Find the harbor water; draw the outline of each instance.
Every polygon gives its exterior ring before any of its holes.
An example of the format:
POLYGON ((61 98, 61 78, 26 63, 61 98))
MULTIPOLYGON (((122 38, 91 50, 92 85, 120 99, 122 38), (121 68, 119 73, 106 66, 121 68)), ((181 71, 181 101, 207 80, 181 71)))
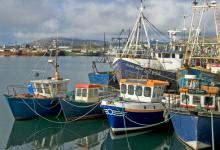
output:
MULTIPOLYGON (((129 149, 136 150, 144 150, 159 149, 163 150, 172 149, 183 149, 187 148, 177 140, 171 128, 165 130, 151 131, 133 134, 117 136, 112 135, 109 129, 107 120, 104 118, 92 120, 79 121, 70 123, 58 123, 59 118, 50 118, 47 120, 40 118, 27 121, 14 121, 14 120, 7 104, 3 96, 4 93, 7 93, 7 85, 18 85, 26 83, 33 79, 49 77, 53 76, 53 68, 47 63, 48 57, 1 57, 0 60, 0 124, 0 149, 20 149, 24 150, 37 149, 63 149, 67 150, 74 149, 78 150, 85 149, 90 149, 97 150, 101 149, 106 150, 108 149, 113 150, 125 150, 129 149), (57 124, 53 121, 57 119, 57 124)), ((88 77, 88 73, 93 71, 91 66, 91 62, 98 58, 94 57, 85 57, 59 57, 59 69, 62 77, 70 79, 69 89, 73 90, 75 84, 80 82, 84 83, 89 82, 88 77)), ((110 69, 107 65, 102 65, 97 67, 99 70, 106 71, 110 69)))

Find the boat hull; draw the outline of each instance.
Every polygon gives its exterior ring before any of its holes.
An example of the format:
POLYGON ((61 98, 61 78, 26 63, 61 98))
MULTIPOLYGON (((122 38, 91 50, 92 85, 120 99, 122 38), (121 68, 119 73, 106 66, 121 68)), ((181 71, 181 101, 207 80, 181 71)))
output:
MULTIPOLYGON (((170 114, 175 133, 180 140, 190 147, 194 149, 201 149, 211 147, 212 143, 211 123, 211 120, 210 113, 205 115, 194 113, 175 111, 171 110, 169 114, 170 114)), ((213 118, 214 132, 214 142, 216 146, 220 144, 220 126, 219 128, 220 120, 220 115, 216 116, 215 114, 213 118)))
POLYGON ((109 85, 115 87, 117 87, 119 85, 118 82, 118 81, 113 73, 105 72, 101 73, 89 73, 88 75, 90 83, 94 84, 109 85))
POLYGON ((100 106, 100 102, 88 103, 83 102, 79 102, 72 100, 60 100, 60 104, 66 121, 81 120, 85 119, 89 119, 96 118, 104 116, 104 114, 101 107, 100 106))
POLYGON ((11 111, 16 121, 17 120, 26 120, 38 117, 45 116, 50 116, 57 115, 60 111, 60 106, 58 100, 50 99, 46 99, 26 98, 18 98, 11 96, 5 95, 5 97, 9 105, 11 111))
POLYGON ((121 59, 119 59, 113 63, 113 68, 116 73, 116 78, 117 76, 118 81, 120 81, 120 79, 137 79, 141 78, 141 79, 145 78, 152 79, 158 79, 162 80, 169 81, 170 84, 167 89, 171 90, 175 90, 177 89, 176 74, 175 72, 166 71, 153 69, 151 68, 145 68, 139 65, 132 62, 121 59))
POLYGON ((121 107, 111 106, 105 105, 101 105, 101 106, 104 110, 105 114, 107 115, 108 121, 110 125, 111 129, 114 134, 123 134, 126 132, 134 132, 142 130, 151 129, 159 127, 164 121, 164 116, 163 118, 164 112, 163 110, 145 111, 140 112, 136 111, 128 111, 121 107))

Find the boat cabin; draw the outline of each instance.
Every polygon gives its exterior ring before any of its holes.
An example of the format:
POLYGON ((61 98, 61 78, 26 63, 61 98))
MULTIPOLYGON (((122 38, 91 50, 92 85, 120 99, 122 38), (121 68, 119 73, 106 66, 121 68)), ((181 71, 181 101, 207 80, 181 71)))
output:
POLYGON ((120 97, 121 97, 125 100, 135 101, 144 102, 161 102, 163 97, 163 95, 165 88, 170 84, 166 81, 155 80, 147 79, 121 79, 120 84, 120 97))
POLYGON ((114 88, 112 87, 105 86, 103 85, 95 84, 79 83, 75 85, 76 91, 75 96, 75 100, 78 101, 91 102, 95 102, 108 97, 110 96, 112 96, 110 95, 114 93, 114 88))
POLYGON ((67 86, 70 81, 69 79, 64 79, 56 80, 53 78, 49 79, 39 80, 34 80, 30 82, 32 83, 28 85, 28 90, 29 94, 31 94, 44 97, 51 98, 61 98, 66 97, 66 93, 68 89, 67 90, 67 86))
POLYGON ((180 89, 180 106, 187 108, 200 108, 211 109, 215 109, 217 97, 219 90, 219 88, 218 87, 202 85, 200 87, 199 84, 197 80, 195 75, 185 75, 186 80, 186 84, 185 87, 181 88, 180 89))
POLYGON ((183 52, 182 51, 170 50, 157 50, 154 52, 154 56, 158 59, 169 59, 167 60, 172 59, 178 59, 182 60, 183 58, 183 52))
POLYGON ((217 64, 207 64, 207 69, 211 70, 211 73, 214 73, 219 74, 220 72, 220 64, 216 63, 217 64), (211 67, 210 68, 210 66, 211 66, 211 67))

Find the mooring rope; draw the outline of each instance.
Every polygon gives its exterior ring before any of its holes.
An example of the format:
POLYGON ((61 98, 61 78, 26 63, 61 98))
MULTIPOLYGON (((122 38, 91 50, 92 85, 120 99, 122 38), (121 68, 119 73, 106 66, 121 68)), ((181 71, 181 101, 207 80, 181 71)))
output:
POLYGON ((70 105, 74 107, 82 108, 86 108, 99 104, 97 103, 101 103, 101 101, 97 101, 97 102, 90 105, 85 106, 81 106, 73 104, 68 101, 67 101, 64 99, 62 99, 63 101, 70 105))
MULTIPOLYGON (((124 104, 124 102, 122 102, 122 108, 123 112, 122 110, 123 117, 124 117, 133 123, 134 123, 141 126, 147 126, 151 127, 159 125, 167 122, 175 116, 175 115, 172 116, 165 120, 161 122, 150 125, 148 124, 143 124, 135 121, 126 116, 126 114, 124 110, 125 109, 124 104)), ((120 111, 118 108, 118 107, 115 106, 118 111, 120 111)), ((166 108, 165 109, 166 111, 166 108)))
MULTIPOLYGON (((123 121, 125 129, 126 140, 128 145, 127 145, 129 150, 131 150, 130 142, 129 141, 127 131, 125 119, 124 116, 125 118, 124 108, 123 111, 123 121)), ((124 106, 123 103, 122 101, 122 106, 124 106)), ((117 108, 117 107, 116 106, 116 108, 117 108)))
POLYGON ((98 105, 99 104, 96 105, 90 110, 81 116, 76 118, 77 119, 74 119, 70 121, 57 121, 51 120, 43 116, 36 111, 36 108, 35 103, 32 99, 34 105, 34 109, 30 106, 29 105, 24 99, 22 99, 24 103, 32 112, 36 114, 36 116, 37 116, 43 119, 48 121, 49 122, 60 124, 65 124, 77 121, 83 118, 95 109, 98 105))

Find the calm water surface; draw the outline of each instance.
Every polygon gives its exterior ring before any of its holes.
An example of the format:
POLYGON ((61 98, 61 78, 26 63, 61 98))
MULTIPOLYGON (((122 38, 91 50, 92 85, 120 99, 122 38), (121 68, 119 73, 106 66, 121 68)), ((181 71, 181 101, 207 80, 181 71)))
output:
MULTIPOLYGON (((37 149, 63 149, 67 150, 74 149, 78 150, 85 149, 100 150, 98 149, 109 150, 125 150, 129 149, 136 150, 149 150, 154 149, 159 150, 176 149, 180 150, 185 148, 175 137, 172 130, 160 131, 155 131, 146 133, 130 134, 126 136, 113 136, 109 130, 108 122, 105 118, 94 120, 81 121, 65 124, 60 124, 47 121, 43 119, 35 119, 28 121, 14 121, 14 120, 5 100, 4 99, 3 94, 7 92, 7 85, 22 84, 26 83, 30 80, 38 78, 45 78, 52 75, 52 67, 47 63, 48 57, 0 57, 0 80, 1 78, 0 87, 0 149, 20 149, 24 150, 37 149), (39 72, 39 77, 36 77, 36 72, 39 72)), ((74 84, 81 82, 88 82, 87 74, 92 71, 91 66, 91 62, 97 58, 95 57, 60 57, 59 60, 60 67, 59 68, 62 77, 72 79, 69 87, 70 91, 74 89, 74 84)), ((102 65, 99 69, 105 71, 109 69, 107 66, 102 65)), ((54 120, 54 118, 49 118, 50 120, 54 120)))

